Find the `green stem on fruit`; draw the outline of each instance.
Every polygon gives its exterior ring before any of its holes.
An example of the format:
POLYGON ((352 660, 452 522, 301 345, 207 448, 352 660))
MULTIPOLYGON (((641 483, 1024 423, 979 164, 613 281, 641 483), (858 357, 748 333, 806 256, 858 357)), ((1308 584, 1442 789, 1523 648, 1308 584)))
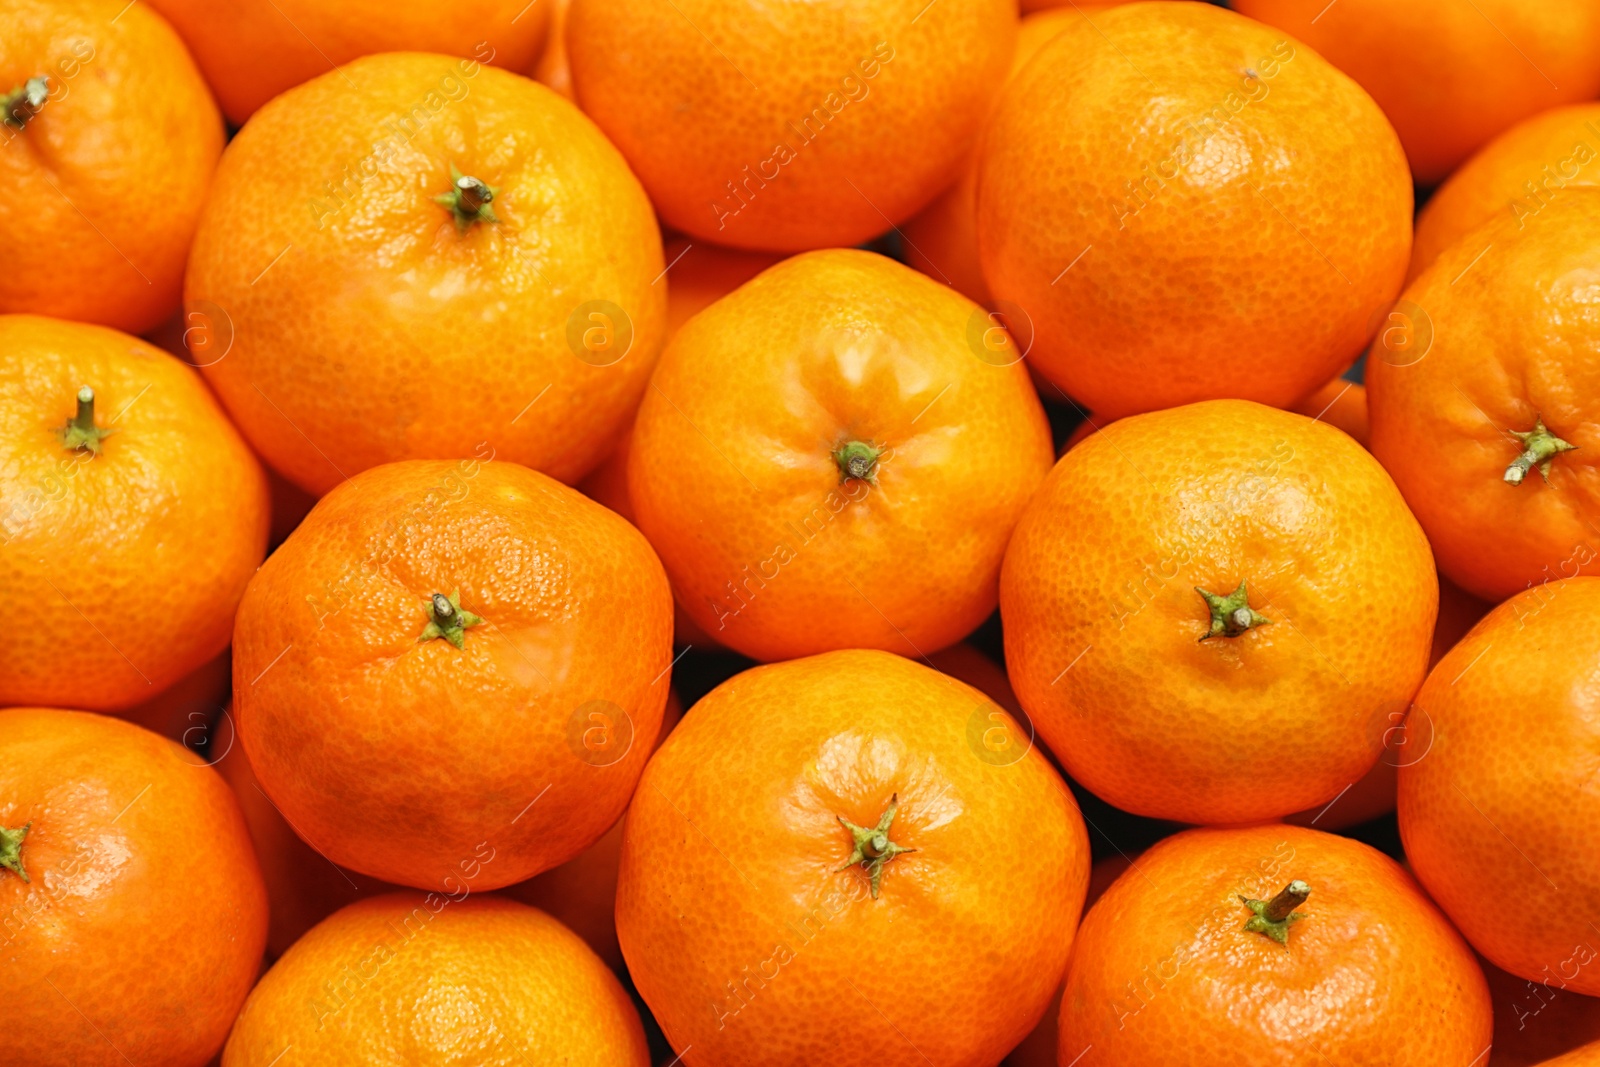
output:
POLYGON ((0 123, 20 130, 38 113, 48 98, 48 76, 40 75, 28 79, 20 86, 0 97, 0 123))
POLYGON ((13 872, 25 882, 31 881, 23 866, 21 855, 22 845, 31 827, 31 821, 19 829, 0 828, 0 867, 13 872))
POLYGON ((884 449, 866 442, 851 440, 838 448, 831 454, 839 469, 841 484, 853 480, 864 480, 875 486, 877 482, 877 463, 884 449))
POLYGON ((852 836, 853 850, 850 857, 836 872, 841 872, 859 864, 867 871, 870 881, 870 891, 873 899, 878 899, 883 866, 897 855, 918 851, 899 846, 889 838, 889 830, 898 808, 898 796, 894 794, 875 827, 867 828, 859 826, 841 816, 836 816, 839 822, 852 836))
POLYGON ((452 187, 450 192, 436 196, 434 201, 452 212, 458 231, 464 233, 474 222, 499 223, 491 204, 499 191, 475 177, 464 175, 452 165, 452 187))
POLYGON ((1534 428, 1528 432, 1509 431, 1525 448, 1506 469, 1503 476, 1505 482, 1513 486, 1520 485, 1530 469, 1537 467, 1542 477, 1548 482, 1551 460, 1560 453, 1573 450, 1577 447, 1557 437, 1549 431, 1542 421, 1542 417, 1536 416, 1534 428))
POLYGON ((1286 944, 1290 923, 1307 917, 1294 909, 1309 898, 1310 888, 1304 881, 1295 879, 1269 901, 1254 900, 1240 895, 1241 902, 1254 913, 1244 926, 1244 930, 1263 934, 1281 944, 1286 944))
POLYGON ((1255 627, 1270 624, 1271 620, 1261 615, 1249 606, 1246 582, 1242 580, 1233 594, 1223 597, 1196 586, 1194 590, 1206 601, 1211 617, 1208 631, 1198 639, 1202 642, 1220 636, 1231 638, 1236 637, 1255 627))
POLYGON ((85 450, 96 455, 100 454, 103 440, 118 431, 113 428, 102 428, 97 426, 95 420, 95 392, 87 385, 80 388, 77 394, 77 413, 59 432, 63 447, 72 451, 85 450))
POLYGON ((425 608, 429 621, 417 641, 421 643, 437 638, 443 638, 459 650, 464 648, 464 631, 483 622, 482 618, 461 607, 459 588, 448 597, 438 593, 431 594, 429 607, 425 608))

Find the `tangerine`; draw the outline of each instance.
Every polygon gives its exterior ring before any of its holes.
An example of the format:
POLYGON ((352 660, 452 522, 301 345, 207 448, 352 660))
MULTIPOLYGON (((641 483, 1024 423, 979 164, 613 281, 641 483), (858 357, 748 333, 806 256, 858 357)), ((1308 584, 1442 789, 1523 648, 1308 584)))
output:
POLYGON ((661 555, 683 611, 716 641, 759 660, 785 659, 836 648, 874 647, 916 656, 962 639, 994 610, 1000 560, 1013 523, 1051 462, 1049 427, 1012 342, 970 301, 915 271, 869 252, 839 249, 799 255, 771 268, 690 320, 671 338, 637 418, 628 465, 630 495, 639 527, 661 555))
POLYGON ((1400 144, 1380 110, 1361 88, 1309 49, 1281 33, 1207 3, 1167 2, 1123 5, 1068 25, 1007 83, 985 135, 977 184, 977 233, 983 273, 993 297, 1028 319, 1034 340, 1027 354, 1034 369, 1104 420, 1213 398, 1240 397, 1287 408, 1305 398, 1358 357, 1403 281, 1410 251, 1413 190, 1400 144))
POLYGON ((671 657, 671 600, 664 573, 643 537, 623 519, 546 476, 492 457, 468 462, 414 461, 370 469, 329 493, 259 571, 239 608, 234 641, 235 712, 241 742, 262 788, 297 832, 332 861, 386 881, 430 889, 497 889, 563 863, 593 844, 621 816, 648 755, 647 743, 659 731, 671 657))
POLYGON ((262 109, 228 146, 195 240, 185 297, 231 330, 231 350, 198 361, 241 430, 270 465, 318 496, 365 468, 403 459, 472 457, 487 442, 503 456, 571 483, 595 467, 629 424, 662 340, 665 302, 659 235, 649 203, 618 153, 573 105, 529 79, 447 56, 395 53, 365 57, 287 92, 262 109))
POLYGON ((0 955, 0 1000, 4 1001, 6 1062, 33 1067, 120 1067, 130 1063, 201 1067, 219 1051, 258 973, 267 926, 266 892, 240 813, 226 784, 195 755, 139 726, 94 714, 43 708, 12 708, 0 711, 0 955))
POLYGON ((0 704, 51 703, 105 711, 129 709, 168 688, 222 652, 228 643, 234 612, 265 551, 268 526, 267 486, 260 466, 193 369, 147 343, 107 328, 28 315, 0 316, 0 352, 6 353, 7 371, 0 379, 0 517, 0 585, 26 618, 0 646, 0 704))
POLYGON ((140 334, 157 326, 179 307, 185 261, 224 141, 221 117, 194 61, 173 29, 147 6, 108 0, 0 0, 0 180, 8 192, 0 202, 0 262, 6 263, 6 285, 0 289, 0 314, 26 312, 97 323, 140 334))
POLYGON ((1426 539, 1392 482, 1374 458, 1343 432, 1311 419, 1243 401, 1215 401, 1117 420, 1067 452, 1029 504, 1006 552, 1000 594, 1009 679, 1043 739, 1077 781, 1109 802, 1133 813, 1184 822, 1235 823, 1276 817, 1327 802, 1374 767, 1395 712, 1403 712, 1426 672, 1437 607, 1437 581, 1426 539))

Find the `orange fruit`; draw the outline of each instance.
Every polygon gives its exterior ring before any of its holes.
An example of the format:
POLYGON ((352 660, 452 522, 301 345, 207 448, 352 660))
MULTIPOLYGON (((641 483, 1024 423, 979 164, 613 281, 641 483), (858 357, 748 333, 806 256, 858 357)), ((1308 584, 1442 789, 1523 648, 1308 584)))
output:
MULTIPOLYGON (((905 263, 951 286, 981 305, 990 301, 979 261, 976 228, 976 191, 978 166, 981 157, 976 143, 962 163, 960 177, 921 212, 900 227, 905 263)), ((1020 69, 1042 46, 1068 26, 1084 20, 1112 4, 1076 4, 1030 15, 1020 21, 1008 76, 1020 69)))
MULTIPOLYGON (((775 254, 727 249, 677 236, 665 244, 664 257, 668 265, 665 270, 669 285, 666 310, 666 336, 670 338, 688 320, 783 258, 775 254)), ((632 521, 632 508, 627 499, 626 466, 631 429, 603 463, 592 472, 582 487, 586 493, 632 521)))
MULTIPOLYGON (((1058 1067, 1057 1050, 1059 1039, 1059 1021, 1062 990, 1058 989, 1050 1005, 1036 1027, 1002 1060, 1002 1067, 1058 1067)), ((1115 881, 1137 858, 1118 855, 1096 861, 1091 868, 1084 909, 1091 907, 1115 881)))
POLYGON ((341 1067, 356 1063, 467 1064, 486 1067, 558 1062, 576 1067, 648 1067, 650 1061, 639 1017, 617 979, 577 936, 540 911, 505 899, 401 892, 361 901, 336 913, 297 942, 263 978, 250 997, 227 1044, 221 1067, 268 1067, 292 1049, 289 1062, 314 1067, 341 1067))
POLYGON ((1364 447, 1368 444, 1370 433, 1365 386, 1340 377, 1332 380, 1292 409, 1298 413, 1326 423, 1342 430, 1364 447))
POLYGON ((666 223, 690 236, 738 248, 785 251, 858 244, 915 214, 954 178, 1004 75, 1014 43, 1017 10, 1009 0, 944 0, 930 9, 924 0, 887 0, 774 6, 750 0, 573 0, 567 23, 567 48, 576 98, 628 159, 666 223))
POLYGON ((1394 711, 1403 712, 1426 670, 1437 605, 1437 582, 1426 539, 1381 466, 1346 434, 1307 418, 1243 401, 1215 401, 1118 420, 1067 452, 1030 503, 1007 549, 999 592, 1010 681, 1041 736, 1075 779, 1112 804, 1138 814, 1185 822, 1232 823, 1276 817, 1329 801, 1374 766, 1394 711))
POLYGON ((5 1059, 29 1067, 120 1067, 128 1063, 200 1067, 218 1052, 258 972, 266 929, 266 892, 239 811, 226 785, 198 757, 142 728, 95 714, 39 708, 12 708, 0 712, 0 961, 0 999, 6 1006, 5 1059))
POLYGON ((469 61, 418 53, 366 57, 290 91, 264 108, 228 146, 200 226, 186 282, 187 301, 213 318, 211 348, 227 347, 196 359, 243 432, 268 463, 318 495, 367 467, 406 458, 464 458, 491 446, 504 458, 573 482, 597 464, 624 429, 643 391, 662 336, 665 298, 658 231, 647 199, 618 154, 573 106, 532 81, 469 61))
POLYGON ((1132 3, 1072 24, 1051 39, 1005 87, 986 132, 978 180, 977 223, 980 257, 991 294, 1031 323, 1033 368, 1104 419, 1228 395, 1289 407, 1355 360, 1403 281, 1410 248, 1413 191, 1399 143, 1382 114, 1362 89, 1310 50, 1281 34, 1206 3, 1132 3))
POLYGON ((1554 976, 1549 984, 1532 982, 1510 974, 1481 959, 1479 963, 1489 986, 1495 1014, 1493 1046, 1487 1067, 1535 1067, 1565 1053, 1582 1051, 1577 1047, 1594 1042, 1585 1059, 1581 1057, 1570 1064, 1600 1067, 1600 1000, 1564 989, 1562 980, 1554 976))
MULTIPOLYGON (((1365 386, 1340 376, 1331 380, 1310 396, 1291 408, 1295 412, 1332 425, 1344 431, 1364 447, 1368 444, 1369 428, 1365 386)), ((1088 415, 1074 430, 1068 438, 1063 451, 1072 447, 1101 428, 1092 415, 1088 415)))
POLYGON ((1376 0, 1342 0, 1334 6, 1323 0, 1233 0, 1236 11, 1285 30, 1329 60, 1368 90, 1396 127, 1418 184, 1435 185, 1480 146, 1522 119, 1554 106, 1590 99, 1600 92, 1600 8, 1590 0, 1548 0, 1534 5, 1517 0, 1416 0, 1399 4, 1376 0))
POLYGON ((119 0, 0 0, 0 180, 8 191, 0 204, 0 261, 6 264, 7 283, 0 292, 0 313, 29 312, 98 323, 137 333, 153 328, 178 307, 186 257, 223 143, 222 120, 205 84, 178 35, 145 5, 127 6, 119 0))
MULTIPOLYGON (((523 71, 531 67, 544 42, 549 3, 536 0, 494 0, 474 6, 470 18, 441 17, 440 9, 414 0, 397 3, 374 0, 341 0, 336 4, 320 4, 310 0, 233 0, 224 7, 204 0, 151 0, 151 5, 169 19, 187 41, 231 122, 240 126, 273 97, 316 77, 345 69, 359 57, 379 53, 426 50, 493 63, 508 70, 523 71)), ((338 179, 337 166, 327 177, 338 179)))
MULTIPOLYGON (((668 277, 667 332, 669 338, 691 317, 783 258, 772 254, 725 249, 679 237, 669 242, 665 250, 668 277)), ((579 486, 580 491, 634 523, 634 510, 628 493, 628 460, 632 437, 631 426, 608 456, 579 486)), ((675 607, 674 630, 676 641, 704 648, 717 643, 686 615, 681 607, 675 607)))
POLYGON ((310 928, 340 908, 359 899, 394 890, 396 886, 337 865, 298 836, 260 786, 236 737, 235 720, 231 714, 221 715, 212 727, 214 748, 210 754, 213 764, 234 792, 261 868, 267 892, 269 919, 266 952, 268 959, 277 959, 310 928))
MULTIPOLYGON (((1390 709, 1383 732, 1384 752, 1370 771, 1329 802, 1286 817, 1285 821, 1333 832, 1364 823, 1395 810, 1399 767, 1424 756, 1432 742, 1431 726, 1424 717, 1408 722, 1409 708, 1396 704, 1390 709)), ((1466 593, 1443 577, 1439 582, 1439 607, 1429 662, 1430 670, 1492 606, 1466 593)))
POLYGON ((1594 1042, 1573 1050, 1555 1058, 1543 1061, 1544 1067, 1595 1067, 1600 1064, 1600 1042, 1594 1042))
POLYGON ((1050 429, 1012 344, 972 302, 916 272, 870 252, 830 250, 794 257, 767 271, 690 320, 669 342, 637 418, 628 467, 629 487, 637 522, 661 555, 683 610, 718 642, 757 659, 784 659, 836 648, 872 646, 916 656, 955 643, 994 609, 999 564, 1011 526, 1051 462, 1050 429))
POLYGON ((1409 277, 1414 278, 1452 244, 1496 216, 1508 217, 1520 227, 1569 187, 1600 185, 1600 104, 1587 103, 1551 109, 1520 122, 1495 138, 1470 158, 1431 196, 1418 215, 1409 277))
POLYGON ((549 27, 546 42, 533 71, 534 78, 567 99, 576 102, 575 94, 572 85, 566 46, 566 23, 570 0, 549 0, 549 27))
POLYGON ((1600 394, 1600 317, 1595 316, 1592 275, 1600 266, 1600 190, 1574 188, 1520 228, 1508 218, 1491 222, 1451 247, 1408 288, 1398 308, 1415 320, 1415 333, 1404 349, 1375 352, 1367 367, 1373 452, 1394 478, 1429 537, 1443 573, 1475 596, 1495 602, 1537 583, 1599 570, 1595 540, 1600 512, 1600 413, 1595 403, 1600 394))
POLYGON ((1038 751, 991 752, 979 740, 992 705, 980 691, 905 659, 881 652, 849 650, 752 669, 724 683, 697 703, 649 764, 626 821, 617 903, 617 929, 630 974, 675 1049, 691 1067, 846 1062, 891 1066, 994 1064, 1037 1023, 1065 967, 1088 877, 1088 839, 1074 801, 1038 751), (923 979, 908 982, 904 961, 915 959, 923 979))
MULTIPOLYGON (((627 485, 629 460, 632 444, 631 427, 603 463, 578 485, 579 490, 589 497, 632 523, 636 521, 627 485)), ((690 618, 680 605, 674 603, 673 620, 674 643, 704 648, 713 647, 717 644, 703 629, 690 618)))
MULTIPOLYGON (((727 249, 679 237, 668 242, 664 250, 669 287, 666 313, 668 338, 690 318, 783 258, 772 254, 727 249)), ((631 428, 604 461, 579 486, 589 496, 633 522, 633 510, 627 494, 627 460, 631 438, 631 428)))
POLYGON ((1419 880, 1478 951, 1498 966, 1520 977, 1590 995, 1600 993, 1600 969, 1593 966, 1600 944, 1584 907, 1573 905, 1600 893, 1600 865, 1588 843, 1600 827, 1600 807, 1589 790, 1600 698, 1592 682, 1593 664, 1600 653, 1600 579, 1585 577, 1555 581, 1526 591, 1499 605, 1438 663, 1417 696, 1411 718, 1425 717, 1433 737, 1427 755, 1400 769, 1398 815, 1406 854, 1419 880))
POLYGON ((1404 1067, 1478 1063, 1490 1044, 1492 1014, 1487 987, 1470 950, 1397 863, 1361 842, 1299 827, 1270 825, 1242 829, 1188 830, 1153 845, 1104 895, 1084 919, 1067 977, 1060 1022, 1060 1063, 1089 1067, 1293 1063, 1383 1064, 1404 1067))
POLYGON ((334 862, 391 882, 449 891, 467 879, 476 891, 512 884, 571 859, 598 839, 622 814, 659 729, 671 662, 670 595, 658 561, 638 531, 616 515, 544 476, 505 461, 395 463, 360 474, 325 497, 255 576, 239 609, 234 638, 235 713, 241 741, 262 787, 297 833, 334 862))
POLYGON ((267 488, 259 465, 192 369, 140 340, 107 328, 26 315, 0 316, 0 352, 6 353, 7 371, 0 380, 0 558, 0 587, 26 617, 0 646, 0 704, 69 704, 94 710, 123 710, 157 694, 220 653, 227 646, 235 609, 266 548, 267 488))
MULTIPOLYGON (((598 841, 572 860, 527 881, 505 888, 504 895, 541 909, 578 934, 612 970, 622 972, 624 966, 615 926, 615 903, 623 835, 623 821, 619 820, 598 841)), ((676 692, 670 691, 653 752, 682 718, 683 710, 676 692)))

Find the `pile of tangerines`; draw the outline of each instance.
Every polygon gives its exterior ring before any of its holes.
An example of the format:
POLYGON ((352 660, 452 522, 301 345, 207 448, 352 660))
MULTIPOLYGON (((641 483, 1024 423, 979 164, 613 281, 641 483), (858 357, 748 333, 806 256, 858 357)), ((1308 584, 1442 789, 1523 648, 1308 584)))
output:
POLYGON ((1260 0, 1100 3, 1004 0, 488 0, 456 7, 402 0, 0 0, 0 873, 0 1064, 268 1067, 802 1067, 1600 1064, 1600 0, 1260 0))

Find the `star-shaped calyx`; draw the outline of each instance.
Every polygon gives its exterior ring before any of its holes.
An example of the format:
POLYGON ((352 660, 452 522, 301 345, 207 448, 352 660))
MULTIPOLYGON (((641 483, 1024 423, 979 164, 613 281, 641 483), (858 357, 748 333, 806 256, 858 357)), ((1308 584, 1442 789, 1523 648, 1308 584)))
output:
POLYGON ((1309 897, 1310 889, 1307 883, 1298 879, 1291 882, 1268 902, 1239 896, 1242 903, 1255 914, 1244 925, 1244 931, 1260 933, 1282 944, 1287 944, 1288 930, 1291 923, 1306 917, 1303 913, 1293 910, 1309 897))
POLYGON ((31 827, 31 821, 18 829, 0 828, 0 867, 13 872, 25 882, 31 881, 22 863, 21 852, 23 843, 31 827))
POLYGON ((484 622, 482 618, 461 607, 459 588, 447 597, 439 593, 433 593, 426 611, 429 621, 418 639, 419 643, 442 637, 459 650, 464 648, 464 630, 484 622))
POLYGON ((1206 601, 1211 617, 1208 631, 1198 639, 1202 642, 1215 637, 1236 637, 1255 627, 1270 624, 1271 620, 1261 615, 1249 606, 1246 583, 1242 580, 1236 590, 1225 598, 1197 586, 1194 590, 1206 601))
POLYGON ((499 223, 498 219, 491 205, 499 190, 472 176, 464 175, 452 164, 452 184, 449 192, 434 197, 435 202, 450 210, 455 221, 458 231, 464 233, 474 222, 499 223))
POLYGON ((1525 448, 1504 471, 1503 480, 1513 486, 1520 485, 1530 469, 1537 468, 1547 483, 1553 458, 1563 452, 1574 450, 1578 447, 1563 440, 1551 433, 1542 421, 1542 416, 1536 416, 1534 428, 1528 432, 1509 431, 1525 448))
POLYGON ((87 451, 95 455, 101 453, 103 439, 117 432, 114 428, 98 428, 95 419, 95 394, 92 388, 86 385, 76 393, 77 407, 76 413, 58 432, 63 447, 71 451, 87 451))
POLYGON ((0 96, 0 123, 21 130, 41 110, 48 99, 49 89, 49 78, 43 74, 28 79, 21 85, 0 96))
POLYGON ((875 827, 863 828, 840 816, 836 816, 839 822, 853 837, 853 850, 850 857, 837 871, 843 871, 860 864, 869 874, 871 897, 877 900, 884 865, 898 855, 918 851, 896 845, 889 837, 889 830, 898 808, 898 794, 894 794, 875 827))

